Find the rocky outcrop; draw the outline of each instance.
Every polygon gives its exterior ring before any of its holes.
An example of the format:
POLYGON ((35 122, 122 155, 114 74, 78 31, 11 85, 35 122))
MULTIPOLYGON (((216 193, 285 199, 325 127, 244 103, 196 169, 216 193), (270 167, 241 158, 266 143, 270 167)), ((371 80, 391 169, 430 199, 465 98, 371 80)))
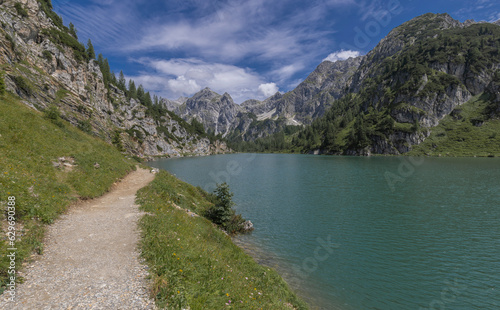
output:
POLYGON ((314 119, 323 115, 326 110, 338 99, 346 94, 346 88, 349 84, 351 78, 365 57, 361 56, 356 58, 350 58, 346 60, 333 62, 327 61, 322 62, 308 77, 293 90, 277 98, 272 97, 265 101, 266 105, 276 109, 273 116, 284 117, 288 120, 290 125, 295 125, 310 124, 314 119))
POLYGON ((277 93, 264 101, 254 100, 248 100, 239 105, 235 104, 229 94, 220 95, 207 88, 197 93, 181 105, 173 106, 173 110, 187 121, 195 118, 201 122, 209 132, 226 136, 231 133, 239 135, 245 140, 252 140, 272 134, 281 130, 287 125, 301 126, 305 124, 310 124, 314 119, 323 115, 326 110, 336 100, 344 95, 349 81, 364 57, 359 57, 337 62, 325 61, 318 66, 315 71, 310 74, 308 78, 293 90, 285 94, 277 93))
POLYGON ((236 117, 241 110, 240 106, 236 104, 228 93, 224 93, 222 96, 214 92, 208 88, 205 88, 190 98, 183 104, 177 107, 174 111, 186 120, 189 121, 193 118, 195 118, 203 124, 206 130, 216 135, 220 134, 224 136, 228 134, 236 117))
MULTIPOLYGON (((7 89, 12 92, 18 94, 25 103, 33 108, 43 111, 53 104, 57 107, 62 117, 74 125, 117 145, 132 154, 140 156, 164 156, 203 155, 231 152, 225 144, 218 141, 212 142, 207 138, 190 133, 184 124, 167 113, 156 120, 147 115, 147 108, 136 100, 127 98, 123 92, 111 84, 107 88, 100 68, 95 60, 86 61, 78 58, 75 49, 51 37, 51 31, 67 31, 59 28, 47 14, 39 1, 33 0, 12 1, 4 0, 0 12, 0 64, 6 73, 5 77, 7 89), (19 16, 14 6, 16 2, 20 2, 29 16, 19 16)), ((182 104, 182 97, 179 102, 168 101, 168 107, 182 104)))
MULTIPOLYGON (((446 62, 441 58, 423 63, 417 63, 407 55, 413 46, 426 42, 430 39, 436 39, 442 33, 453 30, 455 36, 460 36, 462 29, 465 34, 468 27, 479 24, 471 20, 462 23, 452 18, 447 14, 433 14, 429 13, 413 19, 392 30, 374 49, 367 54, 354 74, 349 86, 350 92, 362 95, 365 101, 361 104, 362 111, 366 113, 370 108, 376 107, 380 110, 388 109, 393 120, 403 124, 416 124, 421 129, 411 133, 406 131, 386 132, 386 139, 376 134, 370 137, 370 146, 363 150, 350 149, 345 153, 364 155, 372 153, 383 154, 401 154, 411 150, 411 146, 422 143, 429 134, 433 127, 437 126, 442 119, 449 114, 458 106, 485 92, 496 93, 491 87, 495 73, 500 69, 500 62, 490 59, 478 68, 465 58, 470 51, 464 51, 463 59, 456 59, 457 55, 449 56, 446 62), (383 68, 382 63, 388 64, 387 59, 411 62, 427 73, 419 76, 408 74, 408 69, 393 71, 391 75, 387 77, 387 71, 391 69, 389 65, 383 68), (392 88, 396 90, 392 96, 385 93, 392 88), (405 90, 401 85, 409 85, 405 90), (366 93, 371 93, 370 97, 366 97, 366 93), (377 81, 375 86, 372 81, 377 81), (410 90, 415 87, 415 91, 410 90)), ((429 47, 420 45, 418 52, 429 47)))

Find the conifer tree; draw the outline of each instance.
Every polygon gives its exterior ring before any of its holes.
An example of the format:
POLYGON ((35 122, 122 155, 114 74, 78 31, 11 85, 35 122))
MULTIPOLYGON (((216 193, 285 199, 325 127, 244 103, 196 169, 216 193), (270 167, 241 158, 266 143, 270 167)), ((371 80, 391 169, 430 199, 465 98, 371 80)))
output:
POLYGON ((43 0, 43 3, 44 1, 47 5, 49 9, 53 9, 52 3, 51 0, 43 0))
POLYGON ((77 31, 74 25, 70 21, 69 26, 69 31, 72 36, 76 39, 78 40, 77 31))
POLYGON ((134 81, 130 79, 129 82, 127 97, 130 99, 131 98, 137 99, 137 90, 134 81))
POLYGON ((98 59, 97 61, 98 63, 103 76, 103 81, 106 86, 107 87, 108 87, 111 80, 112 80, 111 73, 108 60, 104 58, 102 54, 101 53, 98 55, 98 59))
POLYGON ((97 60, 98 64, 102 71, 102 68, 104 64, 104 58, 102 54, 100 53, 97 58, 97 60))
POLYGON ((110 82, 111 84, 116 85, 118 84, 118 81, 115 73, 114 72, 113 70, 110 75, 110 82))
POLYGON ((145 92, 144 88, 141 83, 137 89, 137 97, 141 102, 142 103, 144 104, 144 98, 145 92))
POLYGON ((88 58, 94 60, 96 56, 95 53, 94 48, 90 39, 89 38, 87 45, 87 50, 86 52, 88 56, 88 58))
POLYGON ((126 82, 125 77, 123 71, 120 71, 118 82, 117 86, 118 86, 119 89, 125 92, 126 92, 126 82))
POLYGON ((152 101, 151 96, 149 92, 146 92, 143 97, 143 103, 146 107, 151 108, 153 104, 152 101))
POLYGON ((107 58, 104 59, 104 63, 103 70, 104 70, 103 75, 107 77, 107 81, 110 82, 112 79, 111 72, 108 60, 107 58))

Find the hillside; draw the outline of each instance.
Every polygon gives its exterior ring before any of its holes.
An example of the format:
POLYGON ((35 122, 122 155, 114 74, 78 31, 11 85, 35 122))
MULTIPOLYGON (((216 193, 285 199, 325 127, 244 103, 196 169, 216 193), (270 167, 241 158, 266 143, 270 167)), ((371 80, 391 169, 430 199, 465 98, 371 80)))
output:
POLYGON ((127 85, 121 74, 119 78, 110 71, 108 61, 99 53, 97 60, 90 39, 86 47, 78 41, 75 28, 65 26, 61 18, 53 12, 50 0, 31 0, 17 1, 5 0, 0 9, 0 70, 4 72, 4 78, 7 90, 19 96, 24 103, 33 108, 42 111, 52 108, 58 110, 62 118, 83 130, 115 144, 121 149, 137 156, 178 156, 186 154, 203 155, 228 152, 226 144, 208 136, 203 131, 169 111, 161 99, 151 95, 140 85, 136 86, 132 80, 127 85))
MULTIPOLYGON (((2 208, 6 209, 7 197, 15 197, 16 205, 16 266, 21 266, 22 262, 34 251, 39 254, 43 253, 43 238, 46 224, 50 224, 65 211, 68 205, 80 198, 86 199, 99 196, 106 192, 115 181, 134 169, 136 162, 123 156, 115 147, 85 133, 53 114, 43 114, 26 107, 15 95, 7 94, 0 97, 0 195, 2 208)), ((9 259, 6 255, 9 247, 4 238, 0 244, 0 288, 5 285, 8 274, 9 259)), ((2 212, 2 229, 4 237, 7 227, 6 212, 2 212)))

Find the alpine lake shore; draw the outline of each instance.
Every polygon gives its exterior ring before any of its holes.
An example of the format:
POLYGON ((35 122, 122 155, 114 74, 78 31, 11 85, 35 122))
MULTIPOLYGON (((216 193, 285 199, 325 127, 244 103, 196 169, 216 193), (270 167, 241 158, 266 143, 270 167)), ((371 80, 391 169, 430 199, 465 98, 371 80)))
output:
MULTIPOLYGON (((2 212, 2 227, 5 233, 0 244, 0 280, 2 292, 12 287, 11 279, 15 279, 15 283, 23 283, 23 267, 43 253, 45 229, 77 201, 99 197, 108 191, 114 183, 135 169, 139 162, 123 154, 115 147, 74 127, 55 114, 37 112, 27 107, 14 95, 7 93, 0 100, 0 185, 1 207, 7 211, 8 197, 15 197, 15 234, 11 234, 16 249, 14 263, 9 256, 11 246, 7 234, 8 212, 2 212)), ((206 192, 179 180, 163 170, 155 178, 153 182, 138 192, 137 203, 146 214, 140 221, 141 242, 138 246, 149 268, 151 288, 151 295, 159 308, 190 309, 242 308, 255 309, 307 309, 308 305, 293 292, 275 270, 258 264, 239 247, 234 244, 229 236, 206 218, 198 216, 211 205, 206 192)))
MULTIPOLYGON (((146 213, 139 224, 142 235, 140 250, 150 269, 151 294, 159 308, 200 309, 212 308, 289 309, 308 309, 308 305, 295 294, 275 270, 259 264, 241 248, 234 244, 229 236, 206 218, 200 216, 211 204, 205 191, 182 181, 166 171, 161 171, 149 185, 138 192, 136 201, 146 213)), ((21 266, 43 254, 43 242, 45 229, 79 199, 89 199, 101 196, 118 180, 134 169, 140 162, 120 153, 117 148, 72 126, 57 115, 36 112, 28 108, 13 95, 7 93, 0 101, 1 118, 0 127, 0 146, 2 150, 0 178, 0 197, 16 197, 16 250, 15 265, 18 272, 16 281, 23 282, 21 266)), ((4 236, 1 248, 2 258, 0 264, 1 288, 6 290, 10 283, 8 248, 8 239, 4 236)), ((457 156, 475 156, 468 152, 457 152, 457 156)), ((421 152, 413 152, 408 155, 429 155, 421 152)), ((3 212, 4 231, 7 213, 3 212)), ((6 208, 7 200, 3 198, 1 204, 6 208)))

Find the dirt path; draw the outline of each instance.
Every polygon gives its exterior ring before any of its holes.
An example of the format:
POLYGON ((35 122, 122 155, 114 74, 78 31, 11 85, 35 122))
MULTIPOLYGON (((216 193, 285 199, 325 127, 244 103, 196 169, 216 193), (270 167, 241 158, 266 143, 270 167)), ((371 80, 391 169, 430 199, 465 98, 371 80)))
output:
POLYGON ((154 309, 154 304, 147 294, 146 267, 139 262, 137 220, 142 216, 134 202, 137 190, 147 185, 155 177, 148 170, 138 169, 113 187, 109 193, 97 199, 79 203, 48 228, 44 252, 42 256, 26 268, 25 282, 17 287, 17 297, 14 303, 5 301, 6 296, 0 297, 0 309, 150 309, 154 309))

